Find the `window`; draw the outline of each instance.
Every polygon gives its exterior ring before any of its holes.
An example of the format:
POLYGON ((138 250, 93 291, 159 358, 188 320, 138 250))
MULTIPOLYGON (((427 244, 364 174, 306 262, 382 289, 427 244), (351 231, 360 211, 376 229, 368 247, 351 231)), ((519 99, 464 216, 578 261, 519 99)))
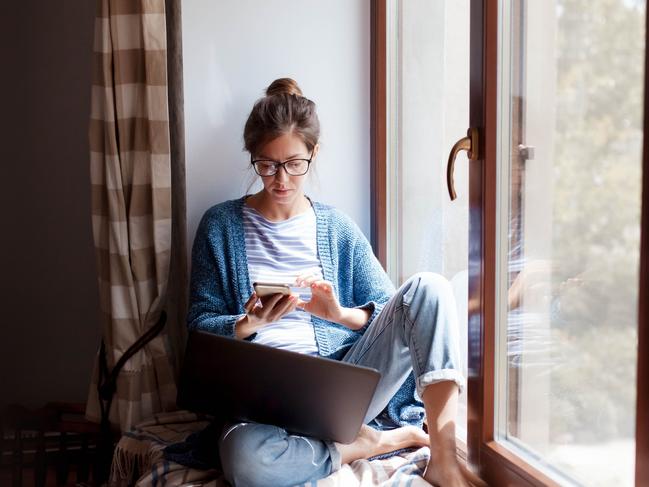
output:
POLYGON ((638 272, 639 268, 642 149, 642 105, 645 3, 609 0, 585 3, 579 0, 537 2, 512 0, 500 2, 500 67, 497 234, 496 383, 496 436, 503 445, 534 460, 559 481, 571 481, 584 485, 633 485, 634 478, 638 272))
MULTIPOLYGON (((445 276, 452 284, 458 306, 462 350, 467 350, 468 254, 468 166, 465 155, 457 162, 456 185, 460 197, 451 203, 445 186, 447 149, 466 131, 469 113, 469 0, 457 0, 445 2, 413 1, 388 2, 387 19, 388 38, 387 125, 387 223, 388 247, 387 272, 397 287, 415 273, 422 271, 434 272, 445 276)), ((466 395, 461 395, 457 429, 461 441, 466 442, 466 395)), ((464 353, 463 363, 468 362, 464 353)))
POLYGON ((453 282, 461 313, 469 375, 467 448, 469 460, 495 485, 646 485, 648 467, 634 458, 647 458, 647 378, 646 331, 648 316, 642 296, 647 294, 647 239, 649 207, 642 210, 642 178, 648 179, 646 165, 643 171, 646 10, 645 0, 556 0, 547 2, 504 0, 428 1, 373 1, 374 229, 374 246, 396 285, 419 269, 439 272, 453 282), (480 129, 480 161, 457 160, 455 178, 458 201, 449 202, 444 175, 448 150, 469 126, 480 129))

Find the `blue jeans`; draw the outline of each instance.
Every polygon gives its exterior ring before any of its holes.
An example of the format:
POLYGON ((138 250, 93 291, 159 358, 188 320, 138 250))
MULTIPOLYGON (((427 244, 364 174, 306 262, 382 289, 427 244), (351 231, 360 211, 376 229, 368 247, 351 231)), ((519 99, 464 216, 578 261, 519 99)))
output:
MULTIPOLYGON (((381 372, 381 377, 365 418, 367 424, 380 414, 413 369, 420 397, 427 385, 448 380, 456 382, 461 390, 465 384, 461 373, 456 306, 451 286, 443 276, 430 273, 421 273, 412 277, 403 284, 357 342, 350 348, 342 361, 374 368, 381 372)), ((219 450, 225 478, 234 486, 290 486, 324 478, 341 467, 341 457, 334 443, 314 438, 291 434, 276 426, 256 423, 226 424, 219 440, 219 450)))

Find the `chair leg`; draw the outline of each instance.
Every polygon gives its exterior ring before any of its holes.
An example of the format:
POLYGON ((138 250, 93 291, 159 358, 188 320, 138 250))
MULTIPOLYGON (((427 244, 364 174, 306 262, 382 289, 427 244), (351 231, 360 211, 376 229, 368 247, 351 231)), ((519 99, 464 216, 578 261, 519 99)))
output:
POLYGON ((45 437, 43 431, 39 429, 34 462, 34 483, 35 487, 44 487, 46 482, 47 466, 45 446, 45 437))
POLYGON ((89 470, 88 466, 89 462, 88 445, 88 434, 81 434, 81 448, 79 456, 79 464, 77 472, 77 482, 87 482, 89 470))
POLYGON ((12 479, 13 481, 13 487, 22 487, 23 464, 22 441, 22 429, 16 428, 14 432, 15 437, 14 438, 13 465, 12 479))
POLYGON ((96 462, 97 467, 96 471, 97 473, 96 482, 100 485, 109 480, 111 465, 114 451, 114 447, 111 430, 102 429, 97 445, 97 458, 96 462))
POLYGON ((60 436, 59 445, 59 450, 57 454, 58 459, 57 464, 57 485, 63 485, 67 482, 69 467, 68 463, 67 440, 67 436, 65 432, 61 432, 60 436))

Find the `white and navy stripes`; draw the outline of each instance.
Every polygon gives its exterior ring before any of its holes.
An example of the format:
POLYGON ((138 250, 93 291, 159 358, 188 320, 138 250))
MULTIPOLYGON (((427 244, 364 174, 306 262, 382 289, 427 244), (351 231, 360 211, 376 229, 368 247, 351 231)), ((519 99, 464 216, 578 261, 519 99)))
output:
MULTIPOLYGON (((313 209, 284 221, 276 222, 269 221, 254 209, 243 205, 243 224, 250 282, 278 282, 293 285, 298 275, 311 274, 322 280, 322 268, 317 254, 316 231, 316 217, 313 209)), ((254 342, 306 354, 316 355, 318 352, 310 313, 297 310, 283 317, 280 321, 267 325, 258 331, 254 342)))

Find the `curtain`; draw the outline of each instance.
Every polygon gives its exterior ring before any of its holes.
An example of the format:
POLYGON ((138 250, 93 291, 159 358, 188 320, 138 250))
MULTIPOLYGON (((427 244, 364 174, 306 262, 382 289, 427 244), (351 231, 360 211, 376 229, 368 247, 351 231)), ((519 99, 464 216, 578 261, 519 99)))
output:
MULTIPOLYGON (((129 347, 157 322, 167 303, 172 245, 172 181, 167 69, 167 38, 164 0, 100 0, 95 24, 94 65, 89 133, 91 174, 92 218, 101 309, 103 346, 98 355, 90 386, 86 415, 90 420, 100 421, 103 404, 96 391, 102 364, 102 348, 105 353, 105 364, 110 370, 129 347)), ((170 325, 177 326, 177 320, 171 320, 157 336, 125 362, 117 378, 109 416, 110 422, 124 431, 156 413, 175 409, 176 388, 177 338, 170 340, 170 325)))

